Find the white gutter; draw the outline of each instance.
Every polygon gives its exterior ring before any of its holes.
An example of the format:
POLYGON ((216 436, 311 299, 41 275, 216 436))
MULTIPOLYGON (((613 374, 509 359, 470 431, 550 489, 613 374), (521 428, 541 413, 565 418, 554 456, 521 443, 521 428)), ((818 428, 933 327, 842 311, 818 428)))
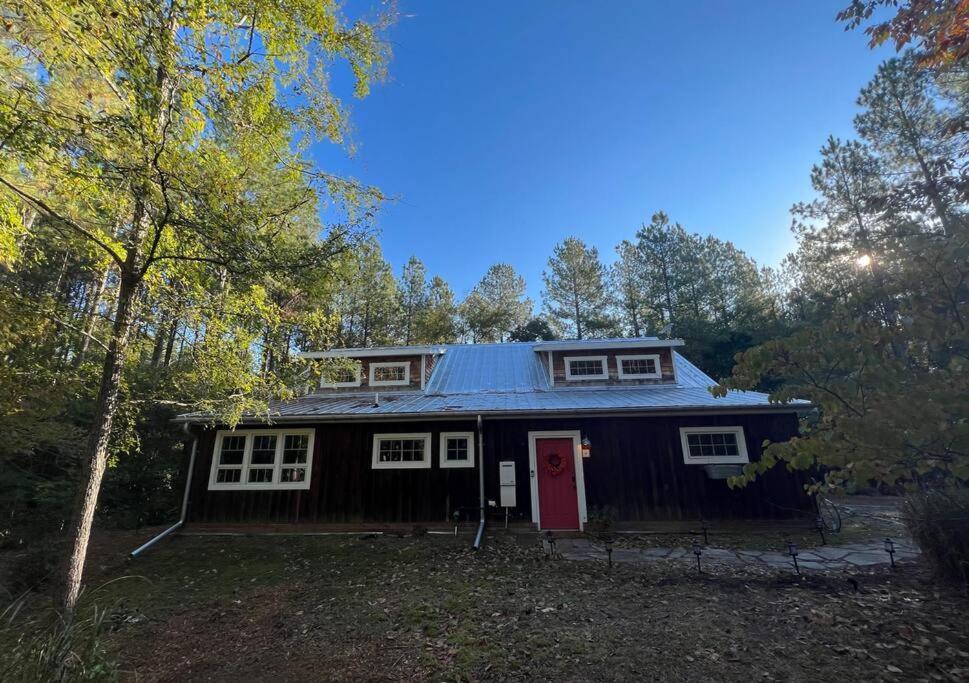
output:
MULTIPOLYGON (((197 450, 198 436, 194 435, 192 440, 191 451, 186 481, 181 508, 180 518, 176 523, 134 550, 130 554, 131 557, 136 557, 155 544, 182 526, 186 519, 189 500, 189 496, 197 450)), ((187 432, 188 423, 184 423, 187 432)))

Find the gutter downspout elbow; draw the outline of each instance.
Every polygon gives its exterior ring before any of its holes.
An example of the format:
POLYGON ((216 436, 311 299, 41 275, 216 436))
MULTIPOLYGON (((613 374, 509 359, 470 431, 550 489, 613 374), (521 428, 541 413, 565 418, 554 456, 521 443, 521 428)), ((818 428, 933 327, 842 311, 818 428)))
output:
POLYGON ((478 459, 479 489, 479 502, 480 516, 478 528, 472 548, 479 550, 483 542, 485 525, 486 512, 485 489, 484 466, 483 427, 483 419, 480 414, 477 417, 478 459))
MULTIPOLYGON (((188 469, 179 520, 174 524, 131 552, 129 557, 133 558, 138 556, 164 538, 181 527, 186 520, 188 507, 190 490, 196 456, 198 440, 198 435, 193 435, 191 446, 190 457, 188 469)), ((186 433, 190 433, 188 423, 183 423, 183 428, 186 433)))

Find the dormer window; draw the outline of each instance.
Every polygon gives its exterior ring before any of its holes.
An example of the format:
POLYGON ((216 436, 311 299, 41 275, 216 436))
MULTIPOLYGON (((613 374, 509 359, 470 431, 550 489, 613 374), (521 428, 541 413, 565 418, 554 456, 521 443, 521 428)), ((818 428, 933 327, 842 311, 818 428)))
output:
POLYGON ((321 379, 321 386, 328 388, 353 387, 359 387, 361 383, 361 373, 359 363, 351 367, 346 367, 334 368, 324 373, 324 375, 321 379))
POLYGON ((601 380, 608 379, 607 356, 568 356, 564 358, 566 378, 568 380, 601 380))
POLYGON ((371 363, 369 367, 369 386, 407 386, 410 382, 410 362, 381 362, 379 363, 371 363))
POLYGON ((659 354, 647 354, 645 355, 623 355, 617 356, 618 375, 620 379, 662 379, 662 374, 659 354))

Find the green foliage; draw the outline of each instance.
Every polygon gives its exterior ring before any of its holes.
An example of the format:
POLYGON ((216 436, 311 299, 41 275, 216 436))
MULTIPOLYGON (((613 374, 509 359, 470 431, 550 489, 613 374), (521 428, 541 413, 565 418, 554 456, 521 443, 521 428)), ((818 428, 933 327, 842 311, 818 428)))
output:
POLYGON ((863 108, 856 121, 860 139, 848 142, 830 139, 821 151, 822 158, 811 174, 817 200, 794 207, 798 251, 787 262, 794 280, 787 303, 792 313, 792 332, 743 353, 723 388, 771 387, 773 400, 809 399, 818 411, 804 425, 801 438, 767 447, 764 462, 746 467, 746 481, 781 461, 798 470, 821 465, 829 486, 873 483, 919 487, 939 481, 952 486, 969 479, 969 373, 965 372, 969 356, 969 236, 962 198, 958 192, 961 146, 954 144, 941 124, 944 112, 962 103, 944 99, 909 56, 883 65, 859 101, 863 108))
POLYGON ((969 585, 969 489, 962 488, 947 491, 935 490, 913 493, 905 498, 905 519, 914 539, 940 576, 960 581, 965 585, 969 585))
POLYGON ((543 296, 545 306, 550 316, 562 324, 567 335, 580 339, 585 337, 610 336, 611 323, 605 315, 608 308, 608 294, 606 286, 606 270, 599 258, 598 249, 588 246, 576 237, 569 237, 553 248, 553 254, 548 261, 548 268, 543 274, 545 289, 543 296))
POLYGON ((20 618, 23 602, 18 600, 9 605, 0 615, 0 638, 5 654, 0 660, 0 679, 14 683, 33 683, 39 681, 109 681, 118 679, 117 665, 108 652, 105 636, 108 611, 92 607, 89 616, 77 615, 69 620, 58 616, 38 622, 20 618))
POLYGON ((527 323, 514 329, 509 335, 509 341, 516 342, 547 341, 553 340, 558 338, 547 320, 541 317, 531 318, 527 323))
POLYGON ((507 264, 494 264, 460 306, 461 317, 472 342, 496 342, 505 341, 512 330, 523 324, 530 318, 533 306, 532 302, 525 294, 525 280, 516 273, 513 267, 507 264))

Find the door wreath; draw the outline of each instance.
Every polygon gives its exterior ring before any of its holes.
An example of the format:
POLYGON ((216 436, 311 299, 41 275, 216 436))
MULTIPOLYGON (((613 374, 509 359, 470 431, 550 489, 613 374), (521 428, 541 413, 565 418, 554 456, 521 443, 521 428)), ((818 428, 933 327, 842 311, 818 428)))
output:
POLYGON ((565 460, 557 453, 551 453, 546 456, 544 462, 545 470, 552 476, 560 476, 565 470, 565 460))

